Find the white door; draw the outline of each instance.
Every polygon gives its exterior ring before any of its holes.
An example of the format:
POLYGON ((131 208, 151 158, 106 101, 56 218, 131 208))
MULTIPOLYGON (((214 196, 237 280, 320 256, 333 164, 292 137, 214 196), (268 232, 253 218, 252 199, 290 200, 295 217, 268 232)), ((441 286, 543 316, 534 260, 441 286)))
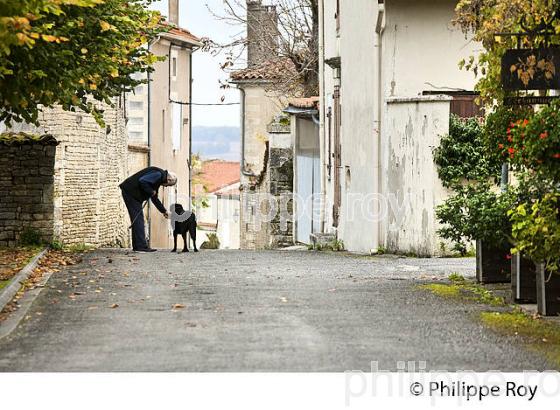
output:
POLYGON ((311 152, 299 152, 297 156, 297 192, 298 196, 297 201, 297 223, 296 240, 301 243, 310 244, 310 234, 318 228, 318 220, 315 214, 318 207, 316 203, 314 204, 315 195, 320 189, 320 181, 318 177, 320 171, 319 160, 311 152), (317 219, 315 224, 314 219, 317 219))

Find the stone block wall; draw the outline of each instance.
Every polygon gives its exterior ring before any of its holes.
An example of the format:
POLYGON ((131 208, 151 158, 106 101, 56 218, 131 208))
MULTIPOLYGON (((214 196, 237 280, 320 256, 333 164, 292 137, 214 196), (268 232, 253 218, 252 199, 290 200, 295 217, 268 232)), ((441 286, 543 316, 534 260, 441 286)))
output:
POLYGON ((128 218, 118 185, 126 178, 128 171, 128 145, 124 111, 124 99, 114 99, 115 107, 100 103, 100 108, 104 109, 104 119, 107 127, 100 127, 91 116, 82 112, 69 112, 58 108, 44 109, 39 118, 40 127, 20 126, 21 130, 39 134, 52 134, 58 142, 54 159, 54 185, 53 192, 54 220, 53 237, 65 245, 86 244, 96 246, 125 246, 129 245, 128 218))
POLYGON ((259 176, 254 179, 252 184, 246 184, 241 191, 241 249, 257 249, 280 248, 294 245, 293 224, 293 148, 291 144, 291 136, 288 125, 287 132, 285 128, 279 129, 275 128, 269 133, 263 163, 264 168, 259 176))
POLYGON ((53 221, 54 213, 53 200, 54 178, 54 165, 56 149, 55 145, 29 144, 17 146, 8 146, 0 143, 0 246, 14 246, 19 242, 22 232, 27 229, 32 229, 40 233, 44 241, 50 242, 53 237, 53 221))
POLYGON ((241 249, 266 249, 271 246, 270 235, 270 225, 266 220, 269 210, 269 203, 266 201, 269 196, 269 175, 267 162, 269 154, 268 143, 263 156, 263 167, 257 177, 251 178, 245 183, 240 186, 240 201, 241 205, 240 214, 240 245, 241 249))
POLYGON ((270 154, 269 169, 270 193, 280 208, 275 217, 270 224, 270 231, 272 248, 285 247, 294 245, 293 226, 293 148, 271 148, 270 154))

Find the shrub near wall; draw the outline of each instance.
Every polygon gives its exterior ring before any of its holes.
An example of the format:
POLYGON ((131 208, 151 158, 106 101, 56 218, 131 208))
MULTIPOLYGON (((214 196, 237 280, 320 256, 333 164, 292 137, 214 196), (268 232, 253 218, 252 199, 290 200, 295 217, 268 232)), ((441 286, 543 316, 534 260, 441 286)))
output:
POLYGON ((0 246, 14 246, 19 242, 24 231, 35 231, 39 233, 43 241, 50 242, 53 236, 53 202, 54 164, 57 141, 51 136, 46 135, 41 137, 23 133, 17 134, 5 133, 0 135, 0 246))

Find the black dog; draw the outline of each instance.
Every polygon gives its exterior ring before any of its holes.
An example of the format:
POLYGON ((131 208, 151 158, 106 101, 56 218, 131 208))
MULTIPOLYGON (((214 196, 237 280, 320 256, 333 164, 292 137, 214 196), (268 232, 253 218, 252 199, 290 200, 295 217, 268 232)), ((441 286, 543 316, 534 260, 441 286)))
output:
MULTIPOLYGON (((196 244, 196 232, 197 226, 196 217, 193 211, 188 219, 183 222, 175 221, 175 224, 173 232, 174 240, 174 247, 172 252, 176 252, 177 248, 177 238, 179 234, 183 237, 184 245, 183 252, 189 252, 188 246, 188 242, 186 236, 187 232, 188 232, 193 242, 194 252, 198 252, 196 244)), ((181 204, 174 204, 174 211, 176 215, 182 215, 186 212, 181 204)))

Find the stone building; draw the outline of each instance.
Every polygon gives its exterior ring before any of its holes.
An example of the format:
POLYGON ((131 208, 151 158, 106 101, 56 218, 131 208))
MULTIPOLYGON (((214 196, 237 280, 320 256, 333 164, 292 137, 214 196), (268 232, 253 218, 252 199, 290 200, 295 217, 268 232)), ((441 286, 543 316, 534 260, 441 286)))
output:
POLYGON ((35 135, 48 135, 53 136, 40 138, 17 134, 3 137, 4 142, 0 144, 0 164, 2 179, 0 185, 0 194, 3 210, 0 214, 0 226, 3 226, 0 245, 15 245, 26 228, 35 229, 40 233, 45 241, 55 240, 67 245, 85 244, 97 246, 126 246, 128 242, 128 223, 118 184, 127 176, 127 140, 124 110, 124 98, 114 99, 114 108, 102 103, 106 127, 101 128, 90 115, 80 112, 68 112, 60 108, 44 109, 40 116, 40 126, 20 125, 10 130, 18 133, 25 132, 35 135))
POLYGON ((321 89, 320 114, 321 191, 325 198, 321 219, 324 232, 336 234, 350 251, 375 252, 382 248, 392 252, 411 253, 427 256, 441 254, 442 243, 436 232, 438 227, 434 208, 445 199, 446 193, 439 181, 432 154, 433 148, 439 144, 439 137, 449 131, 449 113, 464 111, 462 105, 473 104, 475 79, 472 73, 460 70, 458 64, 460 60, 476 53, 480 46, 467 37, 452 24, 456 0, 431 1, 385 0, 320 0, 320 83, 321 89))
POLYGON ((219 240, 221 249, 239 249, 240 235, 240 226, 239 222, 240 212, 240 163, 233 161, 214 160, 203 161, 198 177, 200 186, 195 186, 194 194, 199 200, 195 200, 197 221, 198 225, 197 241, 200 245, 207 240, 209 234, 215 233, 219 240))
MULTIPOLYGON (((149 83, 137 86, 135 92, 113 100, 114 108, 102 103, 106 128, 101 128, 92 117, 81 112, 68 112, 60 108, 44 109, 40 117, 40 126, 16 125, 10 131, 41 135, 52 135, 57 145, 44 145, 44 139, 30 138, 19 144, 0 143, 1 168, 6 176, 0 180, 0 195, 3 199, 0 215, 0 227, 13 227, 0 233, 0 245, 13 245, 18 242, 25 227, 37 228, 46 241, 56 240, 66 245, 83 244, 98 246, 127 246, 129 242, 128 219, 118 185, 128 176, 151 164, 176 172, 179 178, 178 186, 163 192, 162 201, 167 207, 179 198, 188 207, 190 203, 190 108, 192 51, 200 45, 199 40, 188 31, 178 27, 178 0, 171 0, 170 5, 170 23, 167 31, 163 33, 149 46, 154 54, 167 57, 165 61, 156 63, 154 72, 150 74, 149 83), (15 170, 29 172, 25 178, 15 170)), ((169 247, 171 240, 168 222, 150 208, 148 229, 152 247, 169 247)))
POLYGON ((247 37, 248 59, 247 68, 232 73, 229 80, 241 91, 242 115, 242 133, 240 198, 241 202, 240 245, 242 249, 260 249, 294 244, 291 217, 292 209, 292 179, 293 149, 290 125, 283 123, 283 111, 287 103, 287 97, 270 86, 281 72, 294 69, 289 60, 279 58, 273 53, 277 30, 277 15, 275 7, 262 5, 260 0, 247 1, 247 37), (290 221, 280 221, 281 216, 279 207, 283 207, 289 217, 290 221), (271 42, 264 48, 261 43, 265 39, 271 42))

